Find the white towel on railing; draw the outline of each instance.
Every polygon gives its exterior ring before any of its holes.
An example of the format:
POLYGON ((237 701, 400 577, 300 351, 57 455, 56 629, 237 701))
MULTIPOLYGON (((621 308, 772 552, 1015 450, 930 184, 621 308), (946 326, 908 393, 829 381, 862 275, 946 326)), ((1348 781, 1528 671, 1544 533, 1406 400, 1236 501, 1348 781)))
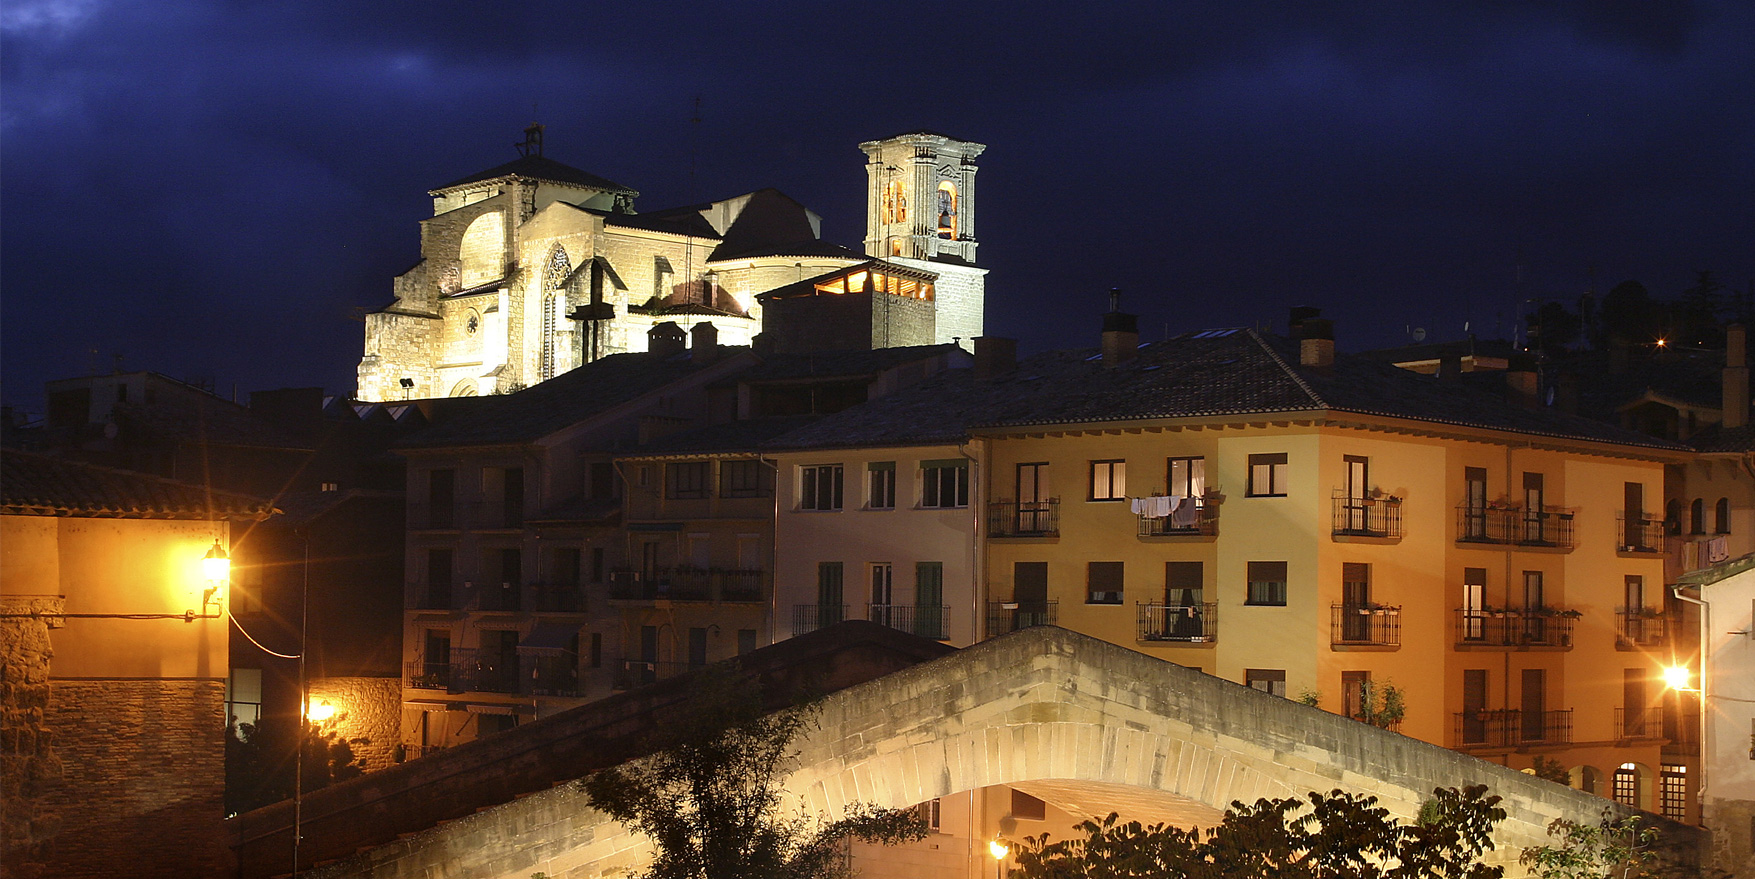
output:
POLYGON ((1148 496, 1150 497, 1136 498, 1132 499, 1131 508, 1135 514, 1148 518, 1164 518, 1170 516, 1174 508, 1171 497, 1163 496, 1148 496))
POLYGON ((1707 561, 1710 565, 1728 560, 1728 539, 1724 536, 1717 536, 1708 541, 1707 548, 1707 561))

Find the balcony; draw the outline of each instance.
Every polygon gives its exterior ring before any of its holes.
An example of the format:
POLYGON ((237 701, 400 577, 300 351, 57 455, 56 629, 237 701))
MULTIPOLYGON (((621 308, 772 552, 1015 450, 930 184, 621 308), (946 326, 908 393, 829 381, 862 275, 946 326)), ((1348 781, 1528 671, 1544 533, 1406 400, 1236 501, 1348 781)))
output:
POLYGON ((1138 605, 1137 640, 1144 642, 1172 642, 1206 644, 1215 643, 1217 627, 1216 603, 1204 603, 1185 605, 1147 603, 1138 605))
POLYGON ((728 569, 679 566, 653 569, 649 572, 620 569, 610 571, 610 598, 617 600, 704 602, 713 601, 736 602, 760 602, 763 596, 762 581, 766 572, 762 569, 728 569))
POLYGON ((612 685, 615 690, 622 691, 668 679, 689 671, 692 667, 686 662, 649 660, 622 660, 615 670, 612 685))
POLYGON ((449 660, 437 661, 419 660, 405 663, 405 684, 412 689, 449 690, 451 681, 451 666, 449 660))
POLYGON ((1664 542, 1664 524, 1662 520, 1639 513, 1622 512, 1617 514, 1618 524, 1618 551, 1625 553, 1656 554, 1663 552, 1664 542))
POLYGON ((453 692, 474 692, 519 693, 519 660, 516 654, 504 654, 473 649, 462 649, 452 648, 451 656, 453 692))
POLYGON ((1399 649, 1401 642, 1401 607, 1337 604, 1331 606, 1331 647, 1357 647, 1399 649))
POLYGON ((1649 707, 1645 708, 1614 708, 1614 730, 1617 740, 1655 740, 1665 738, 1663 710, 1659 708, 1649 707))
POLYGON ((1533 712, 1514 710, 1481 710, 1465 711, 1454 714, 1454 738, 1457 748, 1462 750, 1523 748, 1533 746, 1570 744, 1572 737, 1571 709, 1533 712))
POLYGON ((1055 625, 1057 621, 1057 600, 1040 601, 989 602, 987 617, 987 636, 993 637, 1004 633, 1041 625, 1055 625))
POLYGON ((1643 607, 1630 609, 1621 607, 1617 611, 1617 649, 1626 650, 1659 646, 1666 641, 1666 617, 1660 608, 1643 607))
POLYGON ((870 621, 932 640, 947 640, 949 606, 894 605, 868 604, 866 618, 870 621))
POLYGON ((795 605, 793 609, 792 635, 797 636, 837 624, 849 618, 847 605, 795 605))
POLYGON ((471 604, 470 610, 490 612, 518 612, 522 610, 522 582, 489 582, 478 584, 475 588, 474 598, 471 604))
POLYGON ((1001 500, 990 502, 988 506, 988 536, 996 538, 1041 537, 1054 537, 1059 535, 1059 498, 1022 502, 1001 500))
POLYGON ((407 527, 411 530, 455 530, 459 524, 459 517, 456 504, 409 503, 407 510, 407 527))
POLYGON ((1455 611, 1455 644, 1460 648, 1558 649, 1564 650, 1572 648, 1574 624, 1581 614, 1573 610, 1549 608, 1510 610, 1461 608, 1455 611))
POLYGON ((1574 527, 1575 509, 1552 506, 1533 508, 1494 506, 1472 506, 1465 503, 1457 507, 1457 543, 1512 545, 1530 548, 1543 548, 1569 551, 1575 548, 1574 527))
POLYGON ((411 595, 411 610, 448 610, 453 609, 452 587, 448 584, 420 583, 408 584, 405 594, 411 595))
POLYGON ((584 613, 587 609, 586 597, 582 585, 574 583, 538 582, 532 584, 532 594, 534 610, 541 613, 584 613))
POLYGON ((536 696, 580 697, 584 695, 584 688, 578 673, 578 658, 570 653, 556 656, 537 656, 530 677, 526 680, 523 695, 536 696))
POLYGON ((1167 516, 1137 515, 1137 537, 1151 537, 1215 536, 1217 532, 1219 508, 1216 498, 1201 497, 1182 499, 1178 507, 1167 516))
POLYGON ((1332 497, 1332 535, 1336 537, 1360 537, 1396 540, 1402 539, 1401 499, 1393 496, 1371 497, 1349 497, 1345 491, 1337 490, 1332 497))

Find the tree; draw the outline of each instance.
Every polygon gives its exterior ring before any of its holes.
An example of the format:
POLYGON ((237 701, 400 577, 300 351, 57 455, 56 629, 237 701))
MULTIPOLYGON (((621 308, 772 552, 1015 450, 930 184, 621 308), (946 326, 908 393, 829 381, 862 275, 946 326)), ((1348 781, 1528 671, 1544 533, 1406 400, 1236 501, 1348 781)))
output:
POLYGON ((1017 852, 1018 879, 1071 879, 1089 876, 1098 879, 1235 879, 1270 876, 1292 879, 1498 879, 1503 868, 1481 864, 1480 855, 1493 847, 1491 828, 1506 816, 1497 796, 1488 796, 1484 785, 1436 790, 1413 825, 1401 825, 1371 798, 1337 791, 1309 794, 1309 812, 1299 798, 1259 799, 1252 806, 1234 801, 1220 825, 1206 830, 1119 822, 1116 814, 1077 826, 1086 836, 1051 843, 1046 835, 1026 839, 1017 852))
POLYGON ((657 855, 643 879, 835 879, 848 873, 841 847, 848 838, 885 845, 922 839, 927 829, 915 811, 857 806, 835 821, 780 813, 782 771, 798 756, 793 741, 815 721, 815 708, 803 706, 767 713, 756 685, 721 672, 704 674, 691 690, 689 717, 673 726, 653 756, 596 773, 586 779, 585 788, 594 807, 653 840, 657 855))
POLYGON ((228 724, 226 746, 226 811, 234 814, 259 808, 295 796, 295 764, 302 767, 302 790, 306 793, 364 774, 363 759, 356 757, 352 745, 366 743, 366 739, 342 739, 335 730, 324 730, 314 723, 304 723, 302 762, 294 759, 290 748, 278 748, 276 743, 285 743, 290 724, 298 722, 290 718, 263 718, 257 724, 235 723, 228 724))
POLYGON ((1405 697, 1402 691, 1391 682, 1378 683, 1368 679, 1361 684, 1358 711, 1353 719, 1384 729, 1395 729, 1405 716, 1405 697))
MULTIPOLYGON (((1616 817, 1612 811, 1605 809, 1598 824, 1587 824, 1559 818, 1550 823, 1547 833, 1556 843, 1522 849, 1519 862, 1540 879, 1660 879, 1685 876, 1699 877, 1709 875, 1684 863, 1675 863, 1661 856, 1658 830, 1637 816, 1616 817)), ((1714 871, 1711 875, 1722 876, 1722 872, 1714 871)))

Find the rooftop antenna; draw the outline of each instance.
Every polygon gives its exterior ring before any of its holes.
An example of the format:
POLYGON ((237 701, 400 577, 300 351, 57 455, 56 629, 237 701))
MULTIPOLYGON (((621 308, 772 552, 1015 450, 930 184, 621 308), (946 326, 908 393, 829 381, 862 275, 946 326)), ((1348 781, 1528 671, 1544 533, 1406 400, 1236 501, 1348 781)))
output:
POLYGON ((522 157, 543 156, 543 134, 545 126, 534 122, 524 130, 525 140, 515 146, 522 157))

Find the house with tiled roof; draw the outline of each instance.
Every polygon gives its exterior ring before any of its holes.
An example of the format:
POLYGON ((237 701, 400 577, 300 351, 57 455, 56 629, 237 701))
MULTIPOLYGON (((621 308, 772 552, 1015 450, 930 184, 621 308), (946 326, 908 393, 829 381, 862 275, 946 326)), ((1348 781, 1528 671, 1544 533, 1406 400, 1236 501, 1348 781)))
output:
POLYGON ((200 485, 8 449, 0 453, 0 634, 7 670, 0 703, 6 729, 4 861, 10 873, 89 876, 129 863, 131 873, 146 876, 211 875, 225 870, 226 702, 230 581, 205 560, 230 555, 232 521, 251 524, 276 512, 266 500, 200 485))
MULTIPOLYGON (((944 580, 943 594, 970 595, 977 639, 1041 622, 1065 626, 1185 665, 1519 768, 1556 759, 1578 787, 1653 809, 1683 795, 1660 778, 1667 700, 1659 672, 1666 662, 1662 504, 1665 467, 1690 460, 1688 446, 1539 406, 1532 377, 1513 369, 1493 377, 1497 391, 1335 352, 1329 323, 1309 315, 1286 338, 1251 329, 1216 329, 1140 345, 1130 315, 1107 314, 1101 347, 1011 360, 977 354, 977 370, 949 373, 778 437, 777 604, 796 619, 859 613, 869 588, 872 608, 920 605, 922 591, 904 572, 921 561, 914 526, 882 539, 881 519, 942 515, 946 468, 968 468, 968 496, 952 495, 960 512, 935 527, 975 539, 962 550, 977 559, 966 581, 944 580), (891 461, 896 476, 875 477, 876 465, 891 461)), ((960 549, 948 541, 931 552, 953 558, 960 549)))
MULTIPOLYGON (((863 252, 822 240, 820 215, 773 187, 721 199, 637 213, 636 190, 544 156, 542 126, 532 126, 513 161, 432 189, 433 215, 421 223, 421 260, 395 280, 391 302, 365 316, 365 345, 358 371, 358 399, 375 402, 493 394, 529 387, 611 354, 645 352, 650 329, 671 322, 685 331, 712 322, 723 344, 749 346, 764 329, 765 292, 877 260, 884 276, 905 277, 911 290, 840 290, 849 301, 866 296, 866 310, 891 317, 909 332, 873 330, 869 314, 860 344, 870 346, 938 344, 981 334, 985 270, 974 265, 974 178, 980 145, 920 132, 861 145, 868 155, 867 236, 863 252)), ((810 310, 821 303, 789 303, 791 312, 810 310)))

